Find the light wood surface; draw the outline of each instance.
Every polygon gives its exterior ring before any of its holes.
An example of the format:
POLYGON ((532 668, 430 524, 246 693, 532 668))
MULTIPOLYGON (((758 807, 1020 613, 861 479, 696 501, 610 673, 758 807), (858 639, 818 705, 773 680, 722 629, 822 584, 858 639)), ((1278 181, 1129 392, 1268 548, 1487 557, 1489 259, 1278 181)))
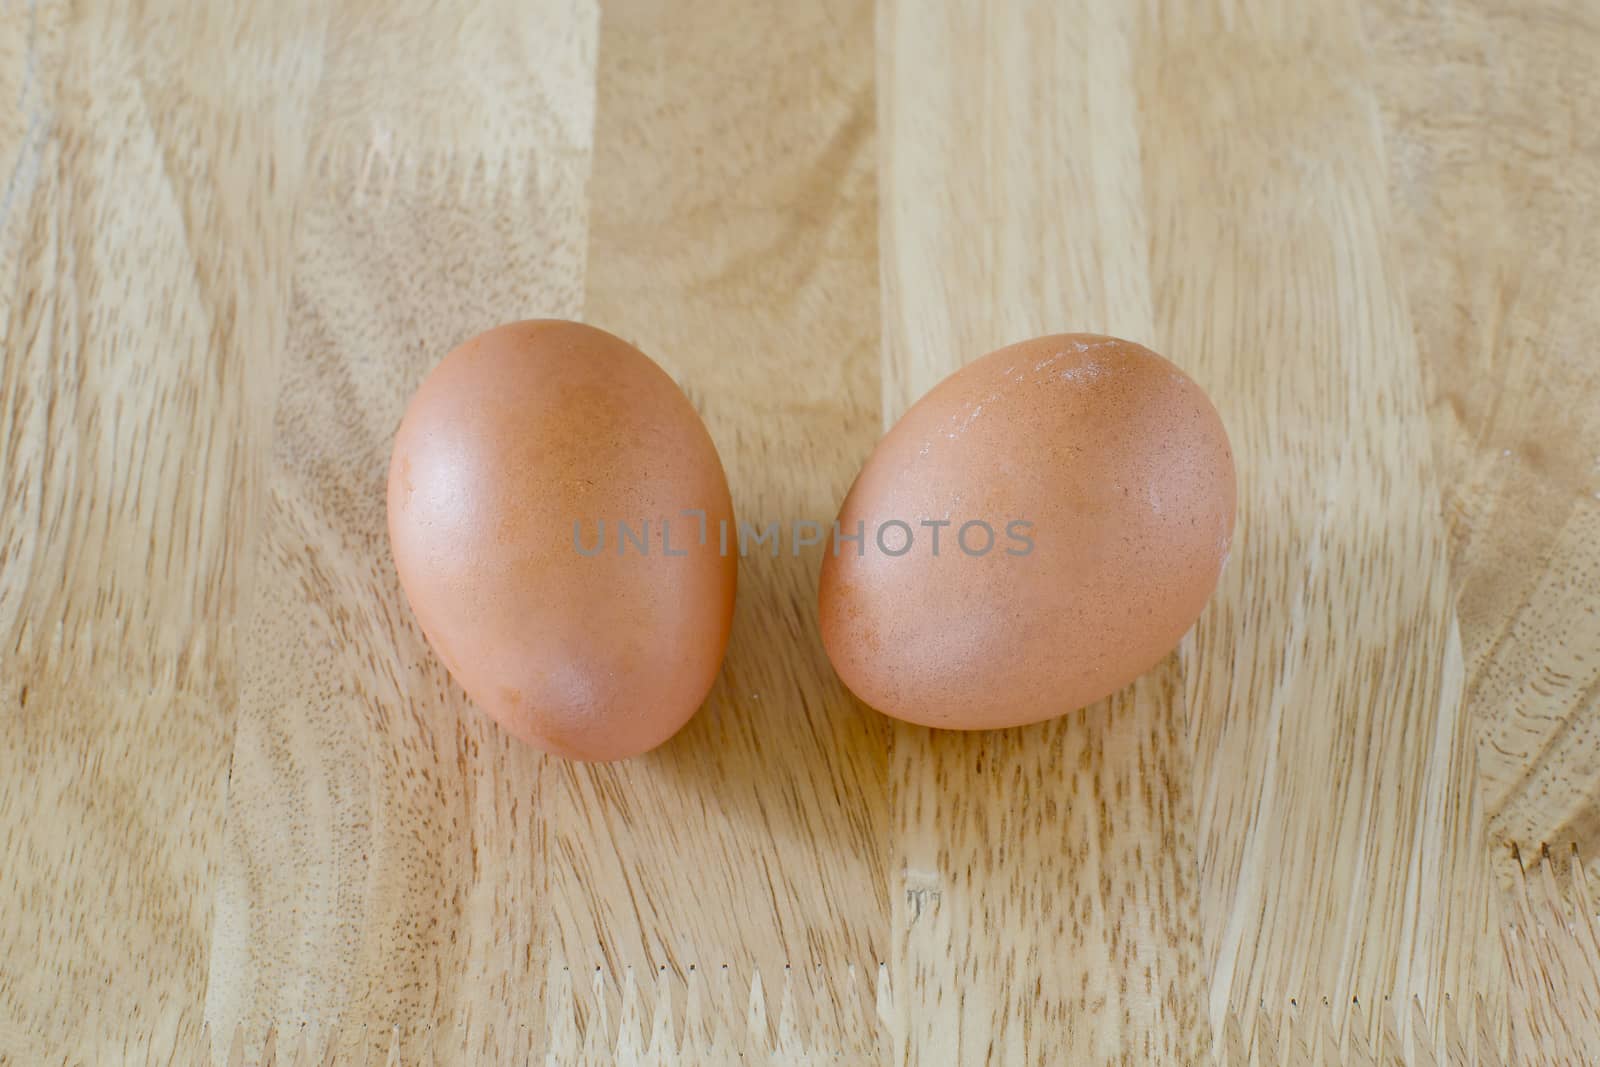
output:
POLYGON ((117 8, 38 3, 0 10, 0 86, 7 100, 0 151, 0 305, 6 321, 0 357, 0 806, 0 1061, 111 1062, 199 1037, 239 686, 239 619, 248 606, 261 526, 265 459, 274 433, 270 413, 255 400, 272 382, 288 315, 294 140, 282 137, 270 79, 292 29, 286 20, 253 25, 225 68, 214 61, 236 38, 209 20, 128 22, 117 8))
POLYGON ((1600 47, 1600 11, 1590 4, 1453 2, 1420 5, 1384 1, 1366 9, 1390 154, 1396 237, 1429 393, 1430 426, 1441 478, 1467 674, 1466 703, 1477 724, 1483 799, 1502 872, 1512 871, 1509 843, 1577 842, 1592 864, 1600 853, 1600 445, 1600 207, 1589 190, 1600 188, 1600 144, 1592 119, 1600 100, 1593 59, 1600 47))
POLYGON ((577 317, 582 307, 598 10, 582 0, 550 0, 540 5, 479 6, 468 20, 427 4, 333 13, 305 119, 312 158, 297 195, 291 301, 279 363, 253 601, 243 618, 238 716, 217 887, 206 1013, 220 1052, 229 1033, 314 1023, 366 1034, 372 1052, 387 1050, 395 1024, 404 1024, 410 1056, 433 1026, 463 1028, 470 1044, 513 1048, 540 1019, 549 962, 551 856, 561 854, 542 759, 503 736, 469 707, 423 641, 397 586, 386 540, 382 489, 390 443, 406 399, 441 353, 490 322, 540 316, 577 317))
POLYGON ((1211 1018, 1301 998, 1419 1000, 1431 1018, 1449 995, 1499 1001, 1504 992, 1473 768, 1474 736, 1462 706, 1462 666, 1415 344, 1393 249, 1384 154, 1357 9, 1338 6, 1241 4, 1226 16, 1174 3, 1151 28, 1139 89, 1147 130, 1147 203, 1158 239, 1151 265, 1161 349, 1191 366, 1218 403, 1240 458, 1241 512, 1230 569, 1185 658, 1199 825, 1198 855, 1211 1018))
MULTIPOLYGON (((739 519, 759 529, 808 517, 828 522, 876 433, 877 332, 871 6, 854 0, 771 6, 763 30, 771 42, 754 48, 738 1, 693 4, 608 4, 603 22, 585 317, 639 344, 684 384, 720 449, 739 519)), ((828 667, 816 625, 817 549, 796 555, 787 530, 777 555, 758 547, 741 560, 735 628, 720 681, 703 710, 678 737, 647 758, 607 767, 548 766, 549 827, 560 858, 551 871, 558 955, 575 969, 667 971, 681 981, 692 966, 774 983, 790 972, 842 978, 851 964, 870 972, 885 955, 886 722, 862 712, 828 667)), ((827 988, 814 1022, 831 1026, 827 988)))
MULTIPOLYGON (((1124 1057, 1192 1063, 1206 1046, 1192 797, 1181 669, 1171 657, 1126 691, 1080 714, 1020 730, 967 735, 897 725, 891 754, 892 851, 896 1062, 924 1064, 1094 1062, 1124 1057)), ((885 427, 925 391, 966 362, 1006 343, 1065 330, 1100 332, 1153 343, 1153 318, 1133 68, 1137 46, 1133 7, 1099 4, 935 6, 897 0, 882 5, 879 44, 885 427)))
POLYGON ((390 1062, 797 1063, 1326 1062, 1563 1063, 1600 1044, 1600 961, 1591 891, 1567 847, 1600 858, 1600 422, 1597 192, 1600 18, 1584 3, 1405 2, 938 5, 842 0, 809 5, 563 0, 477 5, 124 5, 37 0, 0 7, 0 218, 0 1062, 390 1062), (467 704, 416 632, 387 559, 381 491, 389 441, 407 395, 445 349, 485 325, 529 315, 580 316, 632 339, 675 374, 707 421, 747 521, 828 520, 880 430, 939 377, 1001 343, 1053 329, 1102 329, 1153 345, 1208 387, 1240 458, 1240 527, 1218 597, 1175 656, 1104 705, 1038 728, 967 737, 890 724, 842 691, 814 633, 817 552, 746 559, 730 656, 704 712, 660 753, 615 767, 569 766, 510 744, 467 704), (1524 874, 1510 846, 1558 855, 1524 874))

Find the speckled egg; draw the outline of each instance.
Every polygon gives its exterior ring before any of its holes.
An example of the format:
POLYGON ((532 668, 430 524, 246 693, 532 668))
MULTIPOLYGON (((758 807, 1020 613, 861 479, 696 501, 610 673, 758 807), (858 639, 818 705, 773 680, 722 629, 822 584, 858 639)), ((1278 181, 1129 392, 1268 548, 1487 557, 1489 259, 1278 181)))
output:
POLYGON ((1034 723, 1070 712, 1124 687, 1167 655, 1198 617, 1215 587, 1229 552, 1235 516, 1235 472, 1229 441, 1217 412, 1201 388, 1169 361, 1136 343, 1098 335, 1062 334, 1017 343, 978 359, 934 387, 895 424, 874 450, 842 505, 820 578, 820 617, 825 647, 840 677, 865 703, 904 721, 951 729, 988 729, 1034 723))

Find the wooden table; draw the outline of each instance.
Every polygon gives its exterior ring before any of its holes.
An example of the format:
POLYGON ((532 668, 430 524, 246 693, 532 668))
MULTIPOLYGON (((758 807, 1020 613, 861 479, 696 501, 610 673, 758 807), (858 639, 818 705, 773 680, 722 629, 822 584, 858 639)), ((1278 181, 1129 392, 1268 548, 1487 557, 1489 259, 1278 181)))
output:
POLYGON ((11 0, 0 17, 0 737, 0 1061, 95 1063, 392 1053, 399 1061, 704 1062, 984 1063, 1203 1062, 1206 1058, 1405 1055, 1413 1062, 1560 1062, 1600 1043, 1600 960, 1565 850, 1600 857, 1600 7, 1582 0, 1064 1, 611 2, 179 4, 11 0), (1148 343, 1186 368, 1218 402, 1240 462, 1239 532, 1219 594, 1174 657, 1107 703, 1043 726, 989 735, 932 734, 868 712, 834 678, 815 631, 816 554, 745 560, 732 648, 707 708, 658 754, 614 766, 566 765, 510 743, 473 710, 428 651, 397 589, 383 527, 388 444, 407 396, 447 347, 489 324, 532 315, 581 317, 636 341, 684 385, 719 444, 742 516, 827 519, 884 426, 944 374, 1001 343, 1056 329, 1105 331, 1148 343), (1510 848, 1560 857, 1525 881, 1510 848))

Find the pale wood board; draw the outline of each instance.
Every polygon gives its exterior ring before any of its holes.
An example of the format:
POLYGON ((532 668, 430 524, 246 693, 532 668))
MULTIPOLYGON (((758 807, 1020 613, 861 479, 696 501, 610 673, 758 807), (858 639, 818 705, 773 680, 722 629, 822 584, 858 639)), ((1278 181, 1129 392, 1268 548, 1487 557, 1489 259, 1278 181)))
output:
MULTIPOLYGON (((896 78, 884 85, 887 358, 888 416, 957 364, 1005 341, 1070 325, 1148 338, 1151 284, 1158 292, 1159 346, 1210 386, 1239 444, 1243 497, 1238 562, 1186 652, 1205 963, 1213 1029, 1228 1011, 1284 1006, 1291 997, 1416 996, 1434 1013, 1446 994, 1478 990, 1497 1001, 1490 891, 1472 787, 1472 736, 1460 708, 1461 675, 1411 337, 1384 243, 1386 161, 1374 136, 1363 44, 1353 10, 1330 8, 1320 17, 1270 5, 1238 5, 1222 16, 1179 4, 1143 25, 1135 15, 1024 7, 942 18, 920 6, 890 7, 882 49, 896 78), (1036 181, 1046 159, 1061 186, 1036 181)), ((979 980, 1001 1004, 968 994, 956 1010, 957 980, 990 963, 1027 990, 1036 971, 1012 964, 1003 942, 1036 930, 1035 880, 1008 884, 981 798, 908 731, 908 852, 934 920, 927 956, 944 975, 907 965, 940 1006, 924 1044, 971 1058, 1041 1011, 1038 995, 979 980), (952 830, 951 812, 977 807, 979 817, 952 830), (983 954, 976 963, 960 950, 970 929, 983 954), (958 909, 949 929, 939 923, 939 907, 958 909), (939 905, 953 874, 957 900, 939 905)), ((1140 915, 1168 917, 1190 910, 1181 876, 1166 884, 1134 847, 1123 857, 1078 857, 1054 895, 1071 901, 1078 883, 1101 908, 1153 896, 1140 915)), ((1183 761, 1121 756, 1100 723, 1101 752, 1078 772, 1091 789, 1117 777, 1120 755, 1147 803, 1189 789, 1183 761)), ((1042 984, 1081 998, 1061 1013, 1078 1019, 1107 1004, 1095 974, 1107 953, 1063 953, 1090 977, 1042 984)), ((1181 840, 1181 827, 1146 818, 1124 800, 1125 836, 1155 854, 1181 840)), ((1039 880, 1054 873, 1027 853, 1033 832, 1056 854, 1061 831, 1037 822, 997 833, 1039 880)), ((1104 1056, 1182 1024, 1169 1009, 1128 1036, 1090 1035, 1082 1048, 1104 1056)), ((970 767, 1002 739, 941 740, 953 768, 970 767)), ((1126 947, 1142 940, 1125 922, 1112 924, 1126 947)), ((1184 969, 1171 962, 1144 972, 1155 981, 1184 969)), ((1083 791, 1061 786, 1064 810, 1083 791)))
MULTIPOLYGON (((976 735, 897 727, 892 748, 894 980, 898 1009, 892 1025, 897 1063, 1098 1062, 1126 1058, 1192 1062, 1206 1045, 1191 793, 1181 674, 1171 657, 1128 690, 1082 713, 1026 729, 976 735)), ((882 4, 879 31, 885 424, 960 365, 1006 343, 1065 329, 1101 332, 1154 343, 1134 76, 1135 9, 1103 4, 940 6, 898 1, 882 4)))
POLYGON ((1577 841, 1600 858, 1595 712, 1600 685, 1597 209, 1600 22, 1589 5, 1542 0, 1511 11, 1473 0, 948 6, 844 0, 808 5, 565 0, 479 5, 75 5, 40 0, 1 7, 0 242, 0 1062, 158 1060, 398 1062, 1034 1062, 1566 1062, 1600 1043, 1600 952, 1581 870, 1549 862, 1523 876, 1508 844, 1577 841), (815 636, 816 552, 746 560, 729 662, 702 715, 657 755, 615 767, 568 766, 508 743, 469 706, 417 634, 390 567, 380 502, 388 442, 408 393, 450 344, 491 323, 533 314, 584 316, 641 344, 684 384, 720 447, 743 519, 828 519, 878 432, 937 378, 998 344, 1050 329, 1103 329, 1153 344, 1209 388, 1240 458, 1241 525, 1218 598, 1174 658, 1105 704, 1052 724, 993 736, 940 735, 883 721, 841 690, 815 636))
POLYGON ((462 1026, 472 1046, 512 1047, 542 1025, 553 836, 541 796, 547 761, 502 735, 468 705, 427 648, 402 599, 388 555, 382 490, 390 442, 406 399, 441 353, 490 322, 540 316, 574 317, 581 312, 598 9, 585 0, 550 0, 478 6, 469 17, 428 4, 349 6, 331 13, 307 131, 314 164, 300 191, 288 331, 281 357, 255 600, 245 618, 239 708, 205 1010, 220 1052, 240 1025, 257 1041, 268 1028, 313 1025, 364 1035, 370 1052, 387 1051, 395 1024, 405 1024, 409 1057, 432 1032, 412 1025, 462 1026))
POLYGON ((1366 5, 1388 135, 1398 243, 1429 392, 1429 415, 1447 516, 1467 672, 1466 703, 1477 724, 1484 801, 1503 874, 1513 871, 1508 843, 1577 842, 1592 864, 1600 854, 1600 203, 1600 128, 1593 119, 1600 106, 1600 9, 1585 3, 1382 2, 1366 5))
POLYGON ((272 80, 295 69, 288 20, 135 22, 118 5, 8 4, 0 15, 6 117, 0 181, 0 301, 6 316, 0 361, 0 1026, 0 1059, 107 1062, 199 1036, 239 673, 235 621, 249 601, 271 417, 251 400, 269 385, 285 332, 294 141, 284 115, 296 96, 272 80))
POLYGON ((1198 853, 1210 1012, 1214 1026, 1228 1009, 1281 1011, 1289 998, 1330 997, 1337 1017, 1355 999, 1420 999, 1427 1016, 1437 1016, 1447 995, 1499 1004, 1505 990, 1473 768, 1474 737, 1462 708, 1462 666, 1416 351, 1390 231, 1387 176, 1370 63, 1354 6, 1241 3, 1221 13, 1174 2, 1146 27, 1139 81, 1159 348, 1190 367, 1218 403, 1239 457, 1241 500, 1231 566, 1185 657, 1199 829, 1198 853))
MULTIPOLYGON (((602 25, 586 318, 639 344, 683 384, 719 447, 739 519, 758 529, 807 517, 828 522, 877 431, 877 319, 871 3, 856 0, 771 6, 756 37, 738 0, 692 4, 608 3, 602 25)), ((543 801, 552 840, 552 944, 563 965, 578 971, 666 970, 680 982, 690 969, 729 970, 743 986, 760 974, 772 989, 788 970, 821 1041, 844 1032, 837 1010, 849 966, 869 975, 885 954, 886 722, 862 710, 832 674, 815 624, 819 550, 796 551, 787 528, 776 553, 759 546, 741 560, 734 632, 718 685, 691 725, 655 754, 613 766, 552 765, 543 801), (824 977, 815 1001, 808 991, 819 971, 824 977)))

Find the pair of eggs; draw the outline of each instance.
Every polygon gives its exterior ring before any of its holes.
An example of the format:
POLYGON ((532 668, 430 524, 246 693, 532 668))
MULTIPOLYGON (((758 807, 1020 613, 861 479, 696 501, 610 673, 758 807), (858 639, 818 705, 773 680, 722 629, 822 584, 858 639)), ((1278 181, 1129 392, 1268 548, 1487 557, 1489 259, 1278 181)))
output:
MULTIPOLYGON (((897 719, 951 729, 987 729, 1042 722, 1120 689, 1164 657, 1194 622, 1217 583, 1231 540, 1236 502, 1233 462, 1225 430, 1204 392, 1172 364, 1137 344, 1095 335, 1054 335, 1002 348, 961 369, 931 390, 882 439, 863 467, 821 545, 820 620, 825 649, 842 679, 860 699, 897 719)), ((428 641, 467 694, 510 734, 552 753, 581 760, 615 760, 648 751, 674 735, 704 702, 720 667, 732 624, 741 533, 718 452, 692 405, 666 372, 633 346, 599 329, 571 321, 534 320, 497 327, 456 347, 424 381, 403 416, 387 482, 389 531, 400 581, 428 641)))

